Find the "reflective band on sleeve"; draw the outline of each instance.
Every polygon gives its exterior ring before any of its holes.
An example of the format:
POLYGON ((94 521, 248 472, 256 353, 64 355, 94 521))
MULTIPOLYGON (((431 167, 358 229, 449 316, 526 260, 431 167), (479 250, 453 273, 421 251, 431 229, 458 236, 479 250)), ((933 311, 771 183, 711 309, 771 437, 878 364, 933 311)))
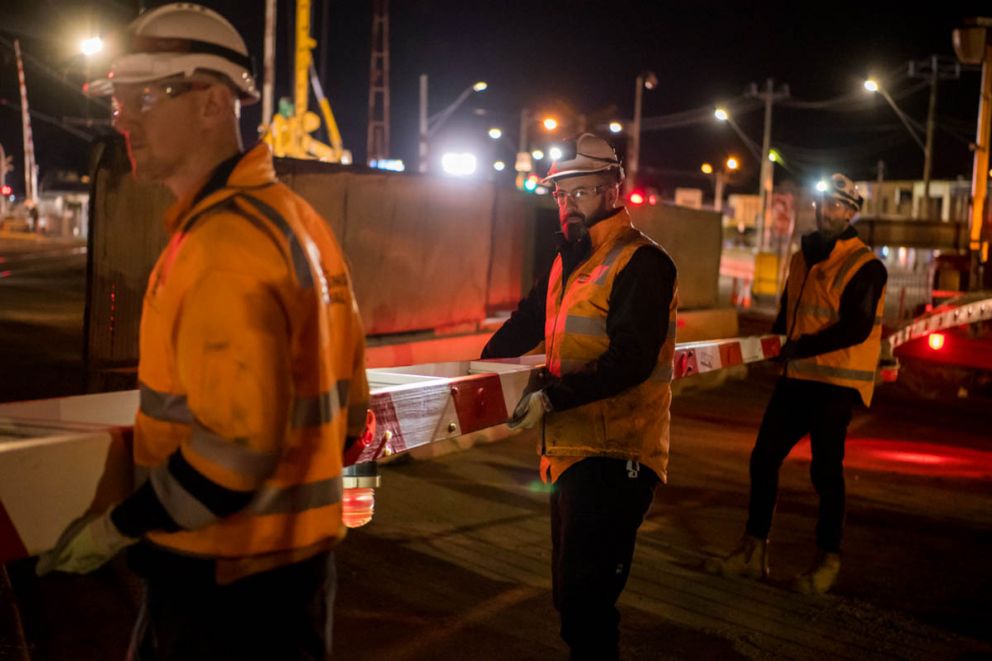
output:
POLYGON ((655 382, 669 383, 673 381, 674 372, 674 368, 673 364, 668 364, 664 365, 657 365, 650 375, 648 380, 655 382))
POLYGON ((310 483, 285 487, 278 487, 266 486, 259 491, 248 508, 253 514, 272 514, 295 513, 339 503, 342 498, 343 487, 341 476, 310 483))
POLYGON ((290 423, 293 428, 301 428, 319 426, 329 422, 339 415, 343 405, 347 400, 350 383, 347 379, 338 382, 336 388, 332 391, 309 397, 298 397, 294 399, 290 416, 290 423))
POLYGON ((261 452, 249 447, 247 439, 228 439, 216 434, 197 421, 193 426, 189 444, 192 451, 211 462, 231 471, 259 482, 269 476, 275 469, 279 460, 279 452, 261 452))
POLYGON ((139 409, 145 415, 156 420, 189 425, 193 423, 193 417, 189 409, 186 396, 161 392, 154 390, 143 383, 139 383, 139 409))
POLYGON ((196 530, 214 522, 219 519, 207 507, 188 492, 170 473, 166 463, 151 469, 149 478, 153 488, 159 500, 174 521, 181 527, 188 530, 196 530))

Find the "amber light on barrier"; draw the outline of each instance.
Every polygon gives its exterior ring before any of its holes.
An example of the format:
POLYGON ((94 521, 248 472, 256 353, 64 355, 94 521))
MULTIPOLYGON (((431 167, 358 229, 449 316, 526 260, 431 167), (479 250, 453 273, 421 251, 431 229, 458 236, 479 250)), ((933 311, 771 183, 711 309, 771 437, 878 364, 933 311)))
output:
POLYGON ((374 495, 375 489, 367 486, 358 488, 347 488, 343 490, 342 511, 342 519, 347 528, 355 528, 363 526, 370 522, 373 517, 375 500, 374 495))

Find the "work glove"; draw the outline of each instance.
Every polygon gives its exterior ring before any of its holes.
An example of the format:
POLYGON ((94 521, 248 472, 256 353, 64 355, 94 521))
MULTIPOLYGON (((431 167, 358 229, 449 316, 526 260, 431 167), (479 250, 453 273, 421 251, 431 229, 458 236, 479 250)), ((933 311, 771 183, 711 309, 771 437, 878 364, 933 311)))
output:
POLYGON ((36 569, 37 575, 41 576, 54 570, 72 573, 85 574, 99 568, 125 547, 137 542, 138 539, 125 536, 116 527, 111 520, 109 510, 102 514, 85 516, 71 523, 60 537, 54 548, 40 556, 36 569))
POLYGON ((542 389, 526 394, 519 400, 510 419, 507 424, 512 429, 520 428, 530 429, 537 425, 546 413, 552 410, 551 403, 542 389))

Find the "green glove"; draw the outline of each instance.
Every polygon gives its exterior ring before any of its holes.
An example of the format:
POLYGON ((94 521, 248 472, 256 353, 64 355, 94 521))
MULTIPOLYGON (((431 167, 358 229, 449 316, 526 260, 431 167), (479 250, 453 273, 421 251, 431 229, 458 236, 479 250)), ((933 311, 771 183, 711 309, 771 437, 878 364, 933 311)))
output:
POLYGON ((41 576, 54 570, 82 574, 91 572, 104 564, 125 547, 137 542, 138 539, 127 537, 118 531, 111 520, 109 510, 100 515, 83 517, 70 524, 61 536, 54 548, 40 556, 36 569, 37 575, 41 576))

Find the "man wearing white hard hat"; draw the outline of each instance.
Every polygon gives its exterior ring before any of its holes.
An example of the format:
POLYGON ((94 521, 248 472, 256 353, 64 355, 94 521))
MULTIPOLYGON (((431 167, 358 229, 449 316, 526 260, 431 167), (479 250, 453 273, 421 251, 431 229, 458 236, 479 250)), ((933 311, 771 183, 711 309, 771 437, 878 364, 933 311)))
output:
POLYGON ((559 209, 558 253, 549 274, 539 280, 508 321, 496 332, 483 351, 483 358, 515 357, 542 347, 547 357, 547 380, 521 398, 509 423, 511 427, 538 428, 541 478, 551 485, 553 603, 560 614, 562 639, 569 645, 572 659, 618 659, 620 614, 615 606, 629 574, 637 532, 652 501, 655 487, 667 478, 671 392, 677 305, 676 267, 665 251, 633 226, 626 208, 619 206, 623 169, 612 147, 603 139, 587 133, 566 145, 546 176, 559 209))
POLYGON ((816 533, 817 552, 809 569, 795 578, 793 588, 802 593, 826 593, 836 582, 840 567, 840 549, 845 515, 844 444, 854 405, 871 403, 880 351, 887 270, 850 224, 864 200, 850 178, 837 172, 821 185, 815 204, 817 230, 802 237, 801 250, 794 254, 773 332, 788 336, 778 360, 785 366, 764 415, 750 460, 750 501, 745 533, 737 548, 725 557, 708 560, 705 568, 714 573, 762 578, 769 575, 768 542, 777 495, 779 468, 790 451, 808 433, 812 455, 810 478, 820 499, 816 533))
POLYGON ((243 150, 239 128, 240 104, 255 102, 258 95, 245 42, 226 18, 197 4, 175 3, 144 12, 127 29, 123 53, 116 57, 106 78, 88 85, 89 92, 113 94, 113 125, 125 138, 135 177, 167 185, 177 199, 164 218, 171 235, 150 276, 142 313, 138 375, 141 402, 134 429, 135 492, 109 511, 81 518, 39 562, 38 571, 85 573, 97 568, 126 546, 130 566, 144 578, 144 601, 132 644, 132 659, 321 659, 330 653, 332 605, 336 585, 333 550, 346 531, 342 522, 342 452, 364 430, 368 393, 364 367, 364 337, 344 258, 325 221, 306 202, 276 180, 271 155, 265 143, 243 150))

